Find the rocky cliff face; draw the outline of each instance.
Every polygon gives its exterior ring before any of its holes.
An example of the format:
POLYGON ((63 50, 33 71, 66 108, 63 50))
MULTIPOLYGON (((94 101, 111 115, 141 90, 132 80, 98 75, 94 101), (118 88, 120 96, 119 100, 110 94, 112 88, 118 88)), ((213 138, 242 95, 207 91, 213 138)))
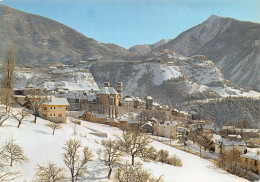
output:
POLYGON ((126 49, 114 44, 105 44, 97 41, 91 38, 89 38, 78 32, 58 22, 43 17, 22 12, 0 4, 0 47, 2 51, 8 46, 12 45, 15 48, 17 63, 38 63, 55 62, 72 63, 91 58, 114 59, 122 59, 131 57, 131 54, 126 49))
POLYGON ((177 37, 168 43, 158 47, 158 49, 164 48, 173 50, 180 54, 188 56, 200 54, 204 55, 214 62, 222 72, 224 74, 225 78, 236 83, 249 87, 257 91, 260 91, 260 24, 249 22, 240 21, 230 18, 224 18, 213 15, 202 23, 182 33, 177 37))

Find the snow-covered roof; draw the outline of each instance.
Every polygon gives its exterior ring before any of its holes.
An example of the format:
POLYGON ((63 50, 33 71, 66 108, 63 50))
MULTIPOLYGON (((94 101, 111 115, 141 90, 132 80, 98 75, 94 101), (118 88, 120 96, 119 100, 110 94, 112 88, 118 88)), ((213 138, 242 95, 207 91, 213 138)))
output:
POLYGON ((42 104, 45 105, 69 105, 69 103, 66 98, 59 98, 52 96, 50 100, 51 101, 48 101, 42 104))
POLYGON ((140 122, 141 121, 128 120, 127 123, 130 124, 139 124, 140 122))
POLYGON ((73 90, 75 91, 69 91, 66 93, 56 93, 55 96, 62 98, 77 99, 84 99, 90 101, 94 101, 92 100, 96 99, 96 94, 94 93, 92 93, 89 91, 90 92, 78 90, 73 90))
POLYGON ((145 127, 143 126, 148 125, 152 127, 152 122, 149 121, 147 122, 140 127, 145 127))
POLYGON ((250 152, 247 153, 240 156, 246 158, 247 158, 255 160, 260 161, 260 155, 256 153, 250 152))
POLYGON ((241 139, 242 138, 241 135, 230 134, 229 136, 228 134, 228 137, 233 138, 241 139))
POLYGON ((134 101, 134 98, 124 98, 125 103, 126 102, 130 102, 134 101))
POLYGON ((223 143, 223 145, 228 146, 234 146, 232 145, 237 146, 245 146, 246 145, 244 140, 239 141, 223 138, 222 138, 215 143, 217 144, 219 144, 223 143))
POLYGON ((118 92, 112 87, 103 87, 96 93, 99 94, 118 94, 118 92))
POLYGON ((240 132, 251 133, 249 132, 255 133, 259 132, 259 129, 244 129, 236 128, 235 131, 240 132))
POLYGON ((158 121, 157 118, 151 117, 150 120, 158 121))
POLYGON ((215 142, 221 139, 222 137, 220 135, 214 134, 213 133, 212 140, 215 142))
POLYGON ((154 99, 150 96, 147 96, 146 95, 145 100, 151 100, 154 99))
POLYGON ((156 102, 153 102, 153 106, 160 106, 160 104, 156 102))

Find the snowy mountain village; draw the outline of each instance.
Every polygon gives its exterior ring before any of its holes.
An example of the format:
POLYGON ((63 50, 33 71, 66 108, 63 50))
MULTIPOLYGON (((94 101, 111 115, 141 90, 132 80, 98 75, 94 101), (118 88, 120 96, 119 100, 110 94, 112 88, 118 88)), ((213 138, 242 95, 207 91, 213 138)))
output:
POLYGON ((260 182, 260 47, 259 0, 237 1, 202 0, 192 1, 168 0, 55 0, 0 0, 0 182, 249 182, 260 182))
MULTIPOLYGON (((14 121, 18 121, 17 128, 28 127, 28 119, 34 115, 31 123, 39 123, 50 122, 40 127, 52 128, 53 137, 64 127, 63 132, 68 133, 68 125, 72 126, 74 137, 79 135, 77 130, 81 131, 80 138, 84 137, 88 140, 89 135, 93 135, 97 145, 102 145, 105 149, 99 149, 98 155, 101 162, 105 160, 105 165, 110 168, 107 178, 102 179, 105 181, 111 179, 112 169, 116 168, 114 179, 125 178, 129 178, 122 174, 130 169, 137 173, 141 172, 145 173, 144 177, 151 179, 148 181, 174 181, 172 176, 168 174, 156 175, 156 179, 150 176, 155 172, 150 173, 138 167, 133 165, 135 156, 139 158, 138 160, 159 162, 175 166, 182 169, 184 159, 181 155, 191 155, 201 160, 205 160, 210 162, 215 169, 220 168, 234 175, 241 176, 240 182, 244 179, 254 180, 260 178, 260 155, 257 149, 260 145, 260 133, 259 129, 246 128, 246 123, 242 122, 235 125, 231 123, 225 124, 220 127, 213 124, 211 120, 202 120, 199 113, 187 113, 176 109, 169 105, 162 105, 158 103, 150 96, 146 96, 143 100, 137 97, 130 95, 124 95, 123 83, 119 82, 113 87, 109 82, 105 82, 100 89, 92 90, 70 90, 69 88, 61 87, 51 90, 38 88, 31 83, 24 87, 14 88, 13 101, 6 99, 2 106, 1 115, 1 138, 3 138, 5 128, 9 126, 15 126, 14 121), (125 168, 119 169, 120 163, 119 157, 124 156, 124 153, 132 157, 132 167, 127 163, 125 168), (179 151, 180 156, 176 155, 170 156, 169 152, 169 148, 179 151), (162 145, 167 147, 159 147, 157 151, 157 145, 162 145), (122 138, 118 137, 118 133, 122 133, 122 138), (107 141, 103 138, 111 138, 107 141), (118 176, 117 172, 124 176, 118 176), (156 143, 150 146, 151 142, 156 143)), ((71 179, 77 181, 77 178, 86 181, 97 181, 101 179, 99 175, 86 178, 85 164, 88 164, 93 155, 86 147, 85 162, 73 161, 80 163, 81 167, 77 167, 79 174, 71 172, 71 179)), ((6 142, 6 146, 1 147, 6 159, 11 161, 11 167, 13 162, 23 163, 28 162, 28 158, 19 156, 13 158, 11 151, 5 151, 5 149, 14 145, 16 133, 21 138, 20 129, 15 130, 13 127, 12 131, 19 132, 12 134, 12 139, 6 142)), ((36 174, 38 181, 41 181, 47 173, 55 172, 61 176, 61 181, 67 181, 62 177, 65 172, 63 168, 59 168, 52 163, 48 163, 47 166, 38 165, 36 174)), ((81 145, 78 140, 68 140, 63 148, 67 153, 64 154, 64 163, 71 171, 72 165, 67 163, 72 162, 71 154, 73 146, 78 150, 81 145)), ((6 178, 11 179, 17 179, 17 172, 8 172, 6 178)), ((35 173, 29 172, 25 178, 18 178, 18 182, 35 173)), ((232 177, 228 181, 239 181, 239 178, 232 177)), ((222 181, 222 177, 218 175, 217 181, 222 181)), ((38 136, 31 134, 32 139, 38 136)), ((60 137, 65 134, 60 132, 60 137)), ((46 140, 42 135, 41 140, 46 140)), ((88 144, 89 140, 83 143, 88 144)), ((5 180, 5 175, 1 177, 5 180)), ((27 128, 25 132, 31 129, 27 128)), ((136 177, 137 174, 131 174, 136 177)), ((138 181, 143 181, 138 178, 138 181)))

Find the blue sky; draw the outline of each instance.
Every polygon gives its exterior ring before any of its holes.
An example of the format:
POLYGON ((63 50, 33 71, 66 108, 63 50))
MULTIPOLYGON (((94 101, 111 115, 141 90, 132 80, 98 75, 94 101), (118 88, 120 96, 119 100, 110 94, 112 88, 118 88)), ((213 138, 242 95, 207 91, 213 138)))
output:
POLYGON ((235 18, 240 20, 251 21, 260 23, 260 0, 0 0, 2 4, 27 12, 50 18, 69 26, 89 37, 105 43, 114 43, 127 48, 137 44, 148 44, 153 43, 161 39, 168 39, 173 38, 182 32, 206 20, 210 15, 215 14, 219 16, 230 17, 235 18))

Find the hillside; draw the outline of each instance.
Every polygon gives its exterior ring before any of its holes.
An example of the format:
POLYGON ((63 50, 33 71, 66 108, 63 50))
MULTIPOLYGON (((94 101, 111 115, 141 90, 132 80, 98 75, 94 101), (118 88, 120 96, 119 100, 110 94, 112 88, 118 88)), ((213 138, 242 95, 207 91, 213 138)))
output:
POLYGON ((182 33, 171 41, 157 48, 158 49, 162 49, 164 48, 172 50, 182 55, 189 56, 200 54, 200 55, 204 55, 214 62, 228 80, 246 86, 260 92, 260 24, 251 22, 240 21, 230 18, 219 17, 215 15, 212 15, 204 22, 182 33))
POLYGON ((172 51, 163 50, 159 50, 149 54, 144 61, 98 61, 81 64, 75 67, 61 68, 50 68, 38 70, 23 69, 16 72, 16 87, 20 87, 25 86, 31 83, 37 87, 46 88, 53 90, 60 88, 67 88, 72 91, 75 90, 88 90, 101 88, 104 82, 109 82, 115 87, 117 82, 123 82, 124 96, 131 95, 137 96, 143 99, 147 95, 151 95, 154 99, 158 103, 171 105, 181 110, 199 112, 204 119, 213 118, 219 124, 228 120, 246 120, 250 123, 260 123, 260 112, 256 112, 250 109, 251 105, 258 111, 260 111, 260 105, 252 105, 250 98, 260 99, 260 93, 239 87, 225 79, 221 72, 212 61, 203 56, 198 56, 186 57, 179 55, 172 51), (231 96, 236 104, 235 112, 232 104, 228 106, 226 111, 230 113, 226 115, 216 114, 222 112, 222 107, 221 98, 231 96), (206 111, 202 111, 194 107, 185 107, 193 105, 195 101, 199 102, 206 111), (245 99, 246 106, 240 104, 234 97, 245 97, 250 99, 245 99), (217 99, 208 110, 207 101, 217 99), (243 115, 237 114, 243 110, 243 115))
POLYGON ((25 63, 44 63, 53 62, 72 63, 91 58, 114 59, 122 59, 133 55, 125 49, 115 44, 105 44, 87 37, 73 29, 50 19, 35 15, 16 10, 0 4, 0 47, 2 52, 4 50, 6 45, 11 45, 15 48, 17 62, 18 64, 25 63))
POLYGON ((152 44, 136 45, 131 47, 131 48, 128 49, 128 51, 135 53, 139 55, 142 55, 147 53, 155 49, 160 46, 169 42, 171 40, 169 39, 163 39, 159 41, 153 44, 152 44))
MULTIPOLYGON (((106 179, 108 168, 98 159, 98 155, 96 153, 98 149, 102 149, 102 145, 95 143, 107 138, 102 138, 91 134, 91 132, 103 132, 107 134, 108 138, 114 139, 114 134, 122 134, 120 129, 105 125, 83 121, 82 120, 82 125, 75 125, 69 121, 67 124, 62 124, 62 128, 56 131, 54 137, 50 128, 44 125, 50 122, 49 121, 38 118, 37 124, 32 123, 33 117, 29 116, 23 123, 20 128, 16 127, 17 123, 12 117, 0 127, 1 132, 0 135, 0 146, 2 146, 6 140, 14 139, 16 143, 22 147, 26 156, 29 158, 29 162, 22 164, 15 164, 10 170, 17 170, 21 173, 13 182, 30 181, 34 179, 35 171, 37 164, 45 165, 49 162, 52 162, 65 169, 67 174, 70 175, 63 161, 63 155, 64 150, 62 148, 66 140, 73 138, 81 140, 82 144, 90 149, 94 155, 93 159, 87 166, 88 174, 82 181, 102 182, 111 181, 106 179)), ((186 182, 191 180, 195 182, 207 181, 218 182, 238 182, 247 181, 245 179, 235 176, 215 167, 213 163, 192 154, 181 151, 159 142, 153 141, 151 145, 158 149, 163 149, 168 150, 170 154, 175 154, 182 160, 183 166, 181 167, 171 166, 167 164, 162 164, 158 162, 142 162, 145 169, 146 169, 156 177, 163 175, 165 182, 172 182, 173 179, 180 182, 186 182)), ((68 119, 73 121, 73 117, 68 119)), ((129 157, 124 157, 125 161, 129 157)), ((138 157, 137 161, 141 161, 138 157)))
POLYGON ((187 103, 179 107, 185 110, 191 110, 201 114, 202 119, 211 119, 214 123, 218 125, 222 125, 223 123, 232 122, 236 122, 247 121, 248 124, 253 127, 257 128, 259 127, 260 119, 260 111, 260 100, 258 99, 242 97, 226 97, 222 99, 211 99, 207 101, 198 101, 187 103))

